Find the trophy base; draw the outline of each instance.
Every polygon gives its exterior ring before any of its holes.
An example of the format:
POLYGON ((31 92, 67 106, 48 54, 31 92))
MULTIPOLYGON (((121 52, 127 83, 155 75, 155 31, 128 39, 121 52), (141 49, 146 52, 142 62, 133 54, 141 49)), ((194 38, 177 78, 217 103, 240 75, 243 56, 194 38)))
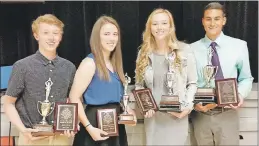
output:
POLYGON ((215 103, 216 101, 216 97, 215 99, 216 94, 215 93, 215 89, 211 88, 198 88, 196 93, 194 99, 195 102, 210 103, 215 103))
POLYGON ((176 105, 160 105, 159 111, 164 112, 181 112, 181 108, 180 104, 176 105))
POLYGON ((176 95, 162 95, 160 103, 161 105, 164 104, 178 104, 179 102, 179 97, 176 95))
POLYGON ((179 100, 179 97, 176 95, 162 95, 159 107, 159 111, 164 112, 181 112, 181 108, 179 100))
POLYGON ((121 114, 119 117, 118 124, 136 124, 136 122, 134 120, 134 115, 128 114, 121 114))
POLYGON ((196 93, 195 96, 215 96, 216 95, 215 90, 214 88, 209 88, 203 87, 205 88, 198 88, 196 93))
POLYGON ((45 125, 37 124, 33 126, 33 130, 34 129, 40 130, 37 132, 32 132, 32 136, 36 137, 41 136, 53 136, 55 134, 53 130, 53 126, 51 125, 45 125))

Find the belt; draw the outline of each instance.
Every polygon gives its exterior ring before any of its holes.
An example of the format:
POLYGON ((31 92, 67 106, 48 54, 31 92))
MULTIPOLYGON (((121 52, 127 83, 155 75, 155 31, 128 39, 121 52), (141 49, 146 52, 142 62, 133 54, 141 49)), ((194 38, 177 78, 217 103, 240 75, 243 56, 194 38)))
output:
POLYGON ((201 112, 202 114, 209 115, 211 116, 220 114, 227 111, 232 110, 232 108, 225 108, 221 107, 217 107, 215 108, 210 110, 206 112, 201 112))

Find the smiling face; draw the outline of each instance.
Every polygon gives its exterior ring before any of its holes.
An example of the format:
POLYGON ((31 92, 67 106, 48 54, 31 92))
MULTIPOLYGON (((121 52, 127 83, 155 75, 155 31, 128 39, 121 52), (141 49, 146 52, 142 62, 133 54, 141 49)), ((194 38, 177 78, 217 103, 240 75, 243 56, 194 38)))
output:
POLYGON ((100 33, 100 42, 101 40, 102 49, 105 51, 112 52, 115 48, 118 42, 118 31, 117 27, 113 24, 109 23, 104 24, 101 28, 100 33))
POLYGON ((165 39, 166 36, 168 36, 170 28, 169 17, 166 13, 160 13, 156 14, 152 17, 151 22, 151 32, 154 37, 156 40, 160 40, 165 39))
POLYGON ((202 19, 202 23, 206 32, 207 37, 211 39, 211 40, 215 40, 220 34, 223 28, 223 27, 226 23, 226 17, 224 15, 223 11, 219 9, 209 9, 204 12, 204 15, 202 19))
POLYGON ((56 50, 62 38, 62 33, 61 29, 57 26, 52 24, 44 23, 40 23, 37 31, 33 34, 35 38, 38 42, 39 48, 41 50, 43 50, 47 52, 56 52, 56 50))

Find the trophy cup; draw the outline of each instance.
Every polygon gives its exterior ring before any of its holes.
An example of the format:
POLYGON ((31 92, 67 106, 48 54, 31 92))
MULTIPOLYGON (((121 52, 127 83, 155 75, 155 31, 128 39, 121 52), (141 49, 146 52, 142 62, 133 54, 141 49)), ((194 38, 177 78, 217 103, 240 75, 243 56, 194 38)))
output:
POLYGON ((198 103, 207 104, 211 104, 209 103, 215 104, 215 98, 216 92, 215 94, 215 89, 211 88, 210 84, 211 80, 213 80, 217 72, 218 68, 217 66, 213 66, 211 62, 212 52, 213 54, 213 49, 209 49, 208 56, 208 63, 203 69, 203 77, 205 81, 205 86, 201 88, 198 88, 194 98, 194 102, 198 103))
POLYGON ((166 83, 165 83, 168 89, 168 94, 166 95, 162 95, 160 103, 160 107, 159 110, 162 111, 169 111, 180 112, 181 110, 180 102, 179 101, 179 97, 176 95, 174 95, 172 90, 176 79, 173 67, 173 64, 172 64, 175 58, 175 54, 173 53, 171 54, 169 54, 169 56, 167 58, 169 65, 169 70, 166 74, 166 83))
POLYGON ((118 123, 121 124, 135 124, 136 122, 134 120, 134 115, 128 113, 127 110, 128 103, 129 99, 129 95, 127 93, 127 89, 128 85, 131 81, 131 79, 127 74, 126 72, 125 77, 124 91, 123 100, 124 112, 121 114, 120 114, 118 123))
POLYGON ((47 120, 46 122, 46 117, 50 115, 53 112, 55 104, 54 102, 50 102, 48 99, 48 97, 50 93, 51 87, 53 84, 53 83, 49 77, 49 80, 45 82, 46 88, 46 99, 43 101, 38 101, 37 105, 38 113, 43 117, 41 121, 37 124, 33 125, 33 128, 40 130, 37 132, 33 132, 32 135, 35 136, 49 136, 54 135, 53 128, 53 126, 48 124, 47 120))

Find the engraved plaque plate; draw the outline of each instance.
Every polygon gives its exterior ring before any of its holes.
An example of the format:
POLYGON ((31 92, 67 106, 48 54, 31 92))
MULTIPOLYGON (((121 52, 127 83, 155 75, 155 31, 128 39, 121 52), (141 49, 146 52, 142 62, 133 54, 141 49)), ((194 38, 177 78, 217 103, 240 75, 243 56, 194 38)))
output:
POLYGON ((108 133, 108 136, 118 136, 118 119, 116 111, 116 109, 114 108, 110 109, 98 109, 97 112, 97 116, 98 128, 99 128, 104 131, 108 133))
POLYGON ((237 105, 239 101, 237 89, 237 82, 235 78, 227 78, 229 79, 216 80, 216 90, 218 106, 221 107, 223 107, 227 105, 232 104, 236 106, 237 105))
POLYGON ((78 104, 76 103, 56 103, 54 117, 55 115, 54 126, 54 131, 57 132, 62 132, 62 134, 65 130, 69 130, 72 131, 77 132, 78 118, 78 104))
POLYGON ((144 89, 134 90, 132 90, 133 93, 138 106, 141 110, 141 113, 144 114, 149 110, 152 109, 155 111, 159 110, 158 109, 157 105, 152 94, 150 89, 148 88, 144 89))

